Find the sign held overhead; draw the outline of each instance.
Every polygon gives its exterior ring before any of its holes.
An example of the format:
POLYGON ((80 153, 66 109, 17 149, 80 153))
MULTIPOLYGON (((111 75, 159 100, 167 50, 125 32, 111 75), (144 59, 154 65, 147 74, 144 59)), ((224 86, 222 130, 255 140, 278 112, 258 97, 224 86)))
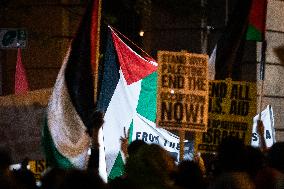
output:
POLYGON ((195 54, 183 52, 178 52, 158 51, 158 78, 157 111, 157 126, 169 129, 183 130, 188 131, 198 131, 205 132, 207 128, 208 110, 208 94, 209 90, 208 77, 208 56, 201 54, 195 54))

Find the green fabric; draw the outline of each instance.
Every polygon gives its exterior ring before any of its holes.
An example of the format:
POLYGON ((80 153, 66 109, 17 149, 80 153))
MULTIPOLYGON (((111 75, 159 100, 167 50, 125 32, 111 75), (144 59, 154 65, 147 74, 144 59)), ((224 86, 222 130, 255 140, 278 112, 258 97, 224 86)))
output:
POLYGON ((42 143, 43 148, 44 150, 46 161, 48 166, 61 168, 63 169, 67 169, 74 168, 74 167, 70 161, 67 158, 60 154, 56 148, 54 144, 51 136, 49 130, 47 122, 47 118, 45 118, 43 130, 42 143))
POLYGON ((129 129, 128 143, 129 144, 132 142, 133 130, 134 125, 133 122, 133 118, 130 126, 129 129))
POLYGON ((260 41, 262 41, 262 35, 261 31, 258 30, 258 29, 251 25, 249 25, 247 30, 246 37, 247 40, 260 41))
POLYGON ((157 72, 154 72, 142 80, 141 86, 141 90, 138 103, 137 110, 136 108, 137 112, 138 113, 147 119, 153 122, 157 121, 156 120, 156 105, 157 85, 157 72))
POLYGON ((117 177, 119 177, 123 175, 125 171, 125 167, 122 157, 121 153, 119 152, 117 156, 114 164, 108 177, 108 181, 115 179, 117 177))

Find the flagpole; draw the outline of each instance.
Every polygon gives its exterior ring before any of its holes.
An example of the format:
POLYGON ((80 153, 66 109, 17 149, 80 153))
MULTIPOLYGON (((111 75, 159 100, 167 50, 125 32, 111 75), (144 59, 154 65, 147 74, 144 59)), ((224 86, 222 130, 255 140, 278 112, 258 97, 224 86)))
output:
MULTIPOLYGON (((204 14, 205 11, 204 10, 202 15, 201 22, 201 30, 202 28, 201 37, 201 51, 203 54, 207 54, 207 48, 208 44, 207 46, 208 40, 208 34, 207 19, 204 14)), ((201 0, 201 6, 203 10, 206 8, 205 5, 205 1, 207 0, 201 0)))
POLYGON ((265 38, 262 42, 261 47, 261 53, 260 70, 260 78, 261 82, 260 83, 260 87, 259 110, 258 123, 257 128, 259 132, 258 133, 260 138, 259 139, 259 145, 262 150, 265 150, 266 148, 266 144, 264 136, 264 127, 262 122, 261 119, 262 106, 264 82, 265 76, 265 67, 266 55, 267 43, 265 38))
POLYGON ((183 161, 184 155, 184 142, 185 134, 185 130, 181 129, 183 130, 179 130, 179 134, 180 146, 180 153, 179 162, 183 161))
MULTIPOLYGON (((94 98, 95 104, 97 102, 98 94, 98 77, 99 70, 98 72, 99 67, 100 53, 100 34, 101 18, 101 14, 102 0, 95 0, 94 6, 98 6, 97 17, 93 15, 93 18, 91 19, 96 19, 98 20, 93 20, 91 21, 97 23, 96 28, 92 28, 91 33, 91 37, 93 33, 96 33, 95 40, 96 38, 95 44, 91 44, 91 45, 95 45, 95 59, 93 65, 94 83, 94 98), (92 31, 95 30, 96 30, 96 32, 92 31)), ((93 49, 92 47, 91 49, 93 49)))

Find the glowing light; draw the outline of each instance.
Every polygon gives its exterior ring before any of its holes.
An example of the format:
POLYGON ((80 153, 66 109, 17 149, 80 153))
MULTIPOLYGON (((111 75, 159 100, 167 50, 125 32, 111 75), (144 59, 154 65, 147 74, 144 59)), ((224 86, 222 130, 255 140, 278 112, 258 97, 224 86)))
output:
POLYGON ((144 35, 144 31, 142 29, 139 33, 139 36, 143 37, 144 35))

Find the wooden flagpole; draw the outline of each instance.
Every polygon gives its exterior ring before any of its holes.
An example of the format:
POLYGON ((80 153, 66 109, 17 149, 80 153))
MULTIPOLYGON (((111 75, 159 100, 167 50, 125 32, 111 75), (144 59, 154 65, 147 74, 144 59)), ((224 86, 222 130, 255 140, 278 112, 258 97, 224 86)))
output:
MULTIPOLYGON (((95 44, 91 44, 96 46, 94 47, 95 51, 95 59, 93 63, 94 84, 94 99, 96 103, 98 96, 98 78, 99 72, 98 74, 100 55, 100 34, 101 18, 101 14, 102 0, 95 0, 94 6, 97 6, 97 16, 96 13, 93 13, 93 18, 91 19, 95 19, 97 20, 92 20, 92 22, 96 22, 96 28, 92 28, 91 32, 95 32, 93 31, 96 30, 96 33, 94 37, 96 41, 95 40, 95 44)), ((92 36, 92 33, 91 34, 92 36)))
POLYGON ((179 160, 180 162, 183 161, 184 155, 184 144, 185 134, 185 130, 179 130, 179 134, 180 144, 180 155, 179 160))

